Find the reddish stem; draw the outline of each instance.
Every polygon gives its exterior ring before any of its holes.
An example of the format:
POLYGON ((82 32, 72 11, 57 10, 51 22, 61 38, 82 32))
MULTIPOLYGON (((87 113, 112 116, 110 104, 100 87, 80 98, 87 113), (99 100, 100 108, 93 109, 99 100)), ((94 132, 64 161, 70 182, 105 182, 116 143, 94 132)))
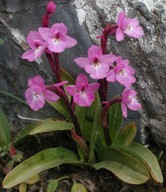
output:
POLYGON ((122 102, 122 99, 118 98, 113 98, 115 99, 110 100, 112 101, 104 102, 105 105, 102 111, 101 120, 102 118, 102 124, 104 128, 108 128, 108 123, 107 118, 109 110, 110 107, 114 104, 118 102, 122 102))
POLYGON ((78 122, 78 120, 70 103, 67 96, 66 95, 66 94, 61 88, 52 86, 47 86, 47 89, 56 91, 59 96, 63 99, 67 108, 69 112, 73 123, 75 128, 75 130, 77 134, 77 135, 81 136, 82 135, 81 132, 80 126, 78 122))
MULTIPOLYGON (((109 23, 109 25, 107 25, 105 29, 104 29, 102 34, 101 37, 101 43, 102 53, 105 54, 106 54, 106 50, 108 38, 109 36, 110 35, 116 32, 116 30, 118 26, 116 25, 112 25, 112 27, 109 23)), ((108 81, 107 83, 106 78, 102 79, 97 81, 100 83, 99 92, 100 97, 101 101, 103 101, 107 100, 108 85, 108 81)))

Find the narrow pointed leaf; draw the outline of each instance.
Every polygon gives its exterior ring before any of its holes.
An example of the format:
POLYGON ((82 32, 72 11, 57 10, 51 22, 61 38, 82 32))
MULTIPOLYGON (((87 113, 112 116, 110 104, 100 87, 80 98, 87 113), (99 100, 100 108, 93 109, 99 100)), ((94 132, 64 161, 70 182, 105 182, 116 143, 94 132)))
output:
POLYGON ((17 166, 4 178, 3 183, 3 188, 10 188, 16 185, 21 183, 45 170, 64 164, 69 163, 67 164, 79 162, 78 161, 78 158, 75 153, 67 149, 63 148, 59 147, 61 148, 50 148, 42 151, 28 159, 23 162, 17 166))
POLYGON ((1 108, 0 109, 0 147, 7 146, 10 144, 10 129, 8 121, 6 116, 3 112, 1 108))
POLYGON ((124 145, 128 145, 132 142, 135 137, 136 133, 137 130, 136 125, 135 123, 131 123, 125 126, 125 127, 121 129, 119 134, 116 140, 116 144, 124 145))
MULTIPOLYGON (((76 115, 78 119, 81 129, 82 134, 86 141, 90 142, 91 141, 91 137, 94 124, 95 120, 95 116, 96 110, 97 110, 99 114, 99 110, 101 110, 101 106, 99 97, 96 93, 96 98, 92 105, 89 107, 81 107, 77 105, 76 108, 76 115)), ((101 123, 99 123, 98 126, 99 134, 101 142, 103 145, 103 146, 107 145, 105 144, 106 142, 104 137, 103 128, 101 127, 101 123)), ((102 118, 98 116, 99 119, 98 120, 102 118)))
POLYGON ((117 138, 119 133, 122 126, 123 119, 122 114, 121 107, 121 103, 116 103, 112 105, 109 110, 109 132, 112 143, 114 144, 117 138))
POLYGON ((163 182, 163 178, 160 167, 158 163, 157 159, 149 149, 140 144, 133 142, 135 143, 132 143, 128 146, 127 147, 119 146, 117 147, 124 151, 132 155, 144 163, 147 167, 152 177, 156 182, 161 183, 163 182))
POLYGON ((127 183, 134 184, 140 184, 146 182, 150 177, 149 173, 146 167, 140 160, 135 157, 131 155, 126 152, 119 150, 121 149, 111 147, 107 147, 100 150, 99 150, 97 154, 99 159, 102 162, 94 164, 94 168, 97 169, 103 168, 107 169, 112 172, 119 178, 125 182, 127 183))
POLYGON ((95 111, 93 115, 94 117, 93 125, 91 133, 90 144, 90 149, 89 158, 88 162, 94 162, 95 160, 95 152, 94 154, 97 139, 99 135, 99 131, 102 129, 101 114, 101 104, 99 100, 99 99, 98 95, 96 98, 95 107, 95 111))

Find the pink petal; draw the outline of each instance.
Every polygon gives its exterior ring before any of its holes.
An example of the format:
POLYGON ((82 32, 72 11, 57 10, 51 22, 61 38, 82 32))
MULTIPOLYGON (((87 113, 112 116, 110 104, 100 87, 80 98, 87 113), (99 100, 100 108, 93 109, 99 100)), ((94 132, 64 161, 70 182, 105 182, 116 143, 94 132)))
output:
POLYGON ((27 59, 28 61, 32 62, 36 59, 35 54, 35 52, 31 49, 27 51, 22 55, 22 57, 23 59, 27 59))
POLYGON ((128 20, 128 24, 132 26, 138 26, 139 24, 139 22, 136 18, 132 19, 128 18, 130 19, 126 19, 128 20))
POLYGON ((52 34, 50 28, 42 27, 41 26, 38 30, 42 38, 46 41, 52 37, 52 34))
POLYGON ((48 90, 45 90, 44 92, 45 100, 52 102, 56 102, 59 98, 59 96, 53 92, 48 90))
POLYGON ((117 73, 116 78, 118 82, 126 87, 130 87, 133 83, 135 83, 136 80, 134 76, 132 75, 124 74, 126 75, 118 74, 117 73))
POLYGON ((69 82, 67 81, 62 81, 64 82, 57 83, 52 85, 52 86, 57 87, 59 87, 69 82))
POLYGON ((93 79, 102 79, 106 77, 107 75, 108 70, 109 72, 109 65, 99 64, 99 66, 95 66, 91 64, 90 65, 86 65, 85 67, 85 71, 91 75, 89 76, 93 79))
POLYGON ((92 45, 88 50, 88 57, 93 60, 95 58, 100 58, 103 54, 102 55, 102 51, 101 47, 94 45, 92 45))
POLYGON ((80 106, 84 107, 85 106, 90 106, 92 103, 91 99, 90 101, 89 99, 87 95, 88 94, 83 94, 79 93, 81 94, 76 95, 76 98, 75 96, 73 97, 75 102, 76 103, 80 106))
POLYGON ((99 83, 92 83, 90 84, 89 84, 87 89, 86 90, 88 93, 93 94, 94 94, 95 91, 97 91, 100 85, 99 83))
MULTIPOLYGON (((28 79, 28 86, 30 87, 34 87, 39 86, 37 87, 41 89, 41 90, 45 89, 45 85, 44 80, 41 76, 38 75, 32 78, 28 79)), ((38 91, 40 91, 39 89, 38 91)))
POLYGON ((34 42, 35 40, 39 40, 41 43, 43 40, 39 32, 37 31, 32 31, 30 32, 29 33, 27 37, 27 41, 30 46, 32 49, 36 47, 34 47, 34 42))
POLYGON ((43 95, 39 94, 38 94, 32 89, 30 88, 26 90, 25 95, 26 100, 28 104, 31 108, 32 110, 36 111, 44 106, 45 103, 43 95))
POLYGON ((127 115, 127 109, 126 105, 122 103, 121 105, 123 117, 124 116, 126 119, 127 115))
POLYGON ((65 36, 67 33, 67 27, 62 23, 56 23, 51 27, 51 31, 52 33, 57 32, 63 33, 65 36))
POLYGON ((90 64, 90 62, 88 58, 79 57, 75 59, 74 58, 75 63, 81 67, 81 68, 85 68, 85 65, 90 64))
POLYGON ((35 54, 35 59, 36 59, 40 57, 41 57, 41 56, 43 53, 45 49, 45 47, 43 46, 38 47, 34 52, 35 54))
POLYGON ((115 82, 116 78, 115 80, 115 73, 113 69, 108 72, 106 80, 110 82, 115 82))
POLYGON ((124 32, 119 28, 117 28, 115 35, 116 33, 116 39, 118 42, 123 40, 124 38, 124 32))
POLYGON ((81 74, 77 76, 76 82, 76 86, 77 88, 83 85, 83 86, 87 86, 88 84, 88 79, 86 75, 82 74, 81 74))
POLYGON ((77 92, 77 89, 75 85, 70 85, 66 87, 66 91, 67 91, 69 95, 74 95, 75 92, 77 92))
POLYGON ((101 57, 101 61, 102 63, 110 65, 116 61, 117 56, 113 54, 106 54, 108 55, 104 55, 101 57))
POLYGON ((34 100, 30 103, 29 104, 27 99, 27 102, 31 108, 32 110, 36 111, 40 109, 41 107, 42 109, 45 103, 44 98, 42 96, 38 96, 38 99, 32 99, 34 100))
POLYGON ((77 41, 73 38, 70 37, 66 35, 65 38, 66 49, 67 48, 69 48, 74 47, 77 43, 77 41))
POLYGON ((125 16, 125 12, 120 12, 118 16, 117 23, 119 27, 121 26, 124 20, 125 16))
POLYGON ((64 51, 65 49, 65 42, 63 41, 56 41, 52 38, 53 39, 49 39, 48 42, 48 49, 53 52, 56 53, 60 53, 64 51))
POLYGON ((138 103, 137 99, 133 98, 132 97, 132 102, 128 104, 127 105, 129 109, 130 107, 130 109, 135 111, 141 108, 142 107, 140 103, 138 103))

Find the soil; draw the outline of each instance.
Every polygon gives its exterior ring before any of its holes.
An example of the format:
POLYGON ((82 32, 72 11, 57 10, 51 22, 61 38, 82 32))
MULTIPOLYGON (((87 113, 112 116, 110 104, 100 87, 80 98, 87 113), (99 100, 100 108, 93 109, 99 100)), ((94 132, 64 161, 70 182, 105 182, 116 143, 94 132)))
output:
MULTIPOLYGON (((28 185, 27 192, 46 192, 47 185, 49 179, 57 179, 63 176, 68 176, 70 179, 65 179, 60 181, 56 192, 69 192, 72 186, 74 181, 83 184, 87 188, 88 192, 166 192, 166 153, 164 153, 159 162, 161 167, 164 179, 163 184, 157 184, 151 180, 144 184, 140 185, 130 185, 123 182, 116 177, 110 172, 104 169, 97 171, 93 169, 79 167, 68 165, 63 165, 53 169, 48 170, 39 175, 41 180, 37 183, 32 185, 28 185)), ((24 159, 27 159, 29 157, 46 148, 53 147, 61 146, 70 149, 74 149, 74 143, 70 139, 69 135, 63 132, 59 133, 42 134, 38 138, 34 137, 30 137, 25 140, 21 144, 17 146, 17 149, 23 152, 24 159)), ((17 185, 16 187, 8 190, 0 190, 3 192, 19 192, 17 185)), ((1 166, 5 161, 0 160, 1 166)), ((155 153, 159 149, 153 148, 155 153)))

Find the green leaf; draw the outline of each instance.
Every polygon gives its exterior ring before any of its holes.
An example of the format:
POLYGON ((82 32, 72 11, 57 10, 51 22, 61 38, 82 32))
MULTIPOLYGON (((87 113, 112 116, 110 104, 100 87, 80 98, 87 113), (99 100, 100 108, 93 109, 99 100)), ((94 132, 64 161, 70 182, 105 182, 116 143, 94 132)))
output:
POLYGON ((117 147, 124 151, 128 153, 143 162, 147 167, 152 177, 156 182, 161 183, 163 182, 163 178, 160 167, 158 163, 157 159, 149 149, 140 144, 133 142, 135 143, 132 143, 128 146, 127 147, 119 146, 117 147))
POLYGON ((4 40, 0 38, 0 45, 3 45, 4 44, 4 40))
POLYGON ((10 188, 23 182, 35 175, 39 174, 41 172, 51 168, 56 167, 62 164, 67 164, 74 163, 78 162, 78 158, 76 154, 71 151, 67 149, 63 148, 59 147, 61 148, 51 148, 44 150, 40 152, 28 159, 23 162, 17 166, 11 171, 9 173, 4 179, 3 182, 3 188, 10 188))
POLYGON ((47 102, 54 108, 62 115, 67 119, 69 120, 70 119, 70 115, 66 106, 63 100, 61 99, 60 99, 56 102, 47 102))
POLYGON ((101 106, 100 101, 98 94, 96 94, 96 98, 92 105, 89 107, 81 107, 77 105, 76 108, 76 115, 81 128, 81 132, 86 141, 89 142, 91 141, 91 138, 93 127, 97 128, 100 136, 101 141, 102 139, 102 143, 104 146, 106 142, 105 141, 103 130, 102 126, 101 128, 101 123, 100 123, 96 126, 94 126, 94 124, 96 125, 95 121, 97 120, 96 117, 98 118, 98 121, 100 121, 101 117, 100 118, 98 113, 98 116, 97 113, 95 118, 96 109, 99 113, 99 110, 101 110, 101 106))
POLYGON ((94 103, 95 107, 95 110, 93 115, 94 117, 93 125, 91 133, 90 144, 90 149, 89 158, 88 162, 94 162, 95 160, 95 155, 94 153, 97 139, 99 135, 99 128, 100 130, 102 129, 101 116, 101 106, 102 108, 100 101, 99 96, 96 97, 96 102, 94 103))
POLYGON ((42 133, 53 131, 58 131, 71 130, 74 126, 73 124, 65 121, 58 120, 54 120, 48 119, 50 120, 45 120, 45 122, 39 126, 35 128, 29 132, 29 135, 33 135, 37 134, 42 133))
POLYGON ((61 131, 65 130, 69 130, 73 128, 73 124, 65 121, 56 120, 50 119, 46 119, 46 120, 35 122, 29 125, 20 131, 15 140, 15 143, 19 142, 21 140, 29 135, 32 135, 40 133, 48 132, 52 131, 56 131, 61 130, 61 131))
POLYGON ((136 133, 137 130, 136 125, 135 123, 129 123, 129 124, 125 126, 125 127, 121 129, 119 134, 116 140, 116 144, 124 145, 128 145, 132 142, 135 137, 136 133))
POLYGON ((47 191, 45 192, 55 192, 55 191, 57 188, 60 180, 66 179, 70 178, 68 176, 64 176, 62 177, 61 177, 55 180, 56 179, 53 179, 49 180, 49 183, 47 187, 47 191))
POLYGON ((67 80, 69 82, 67 83, 71 85, 75 84, 75 80, 73 78, 67 71, 62 68, 59 70, 61 70, 61 74, 62 78, 63 81, 67 80))
POLYGON ((30 131, 41 125, 44 121, 36 121, 38 122, 34 122, 31 124, 22 129, 21 130, 17 135, 14 141, 15 145, 16 144, 29 135, 30 131))
POLYGON ((141 184, 147 181, 150 177, 149 173, 146 167, 140 160, 135 157, 131 155, 126 152, 119 150, 121 149, 111 147, 107 147, 98 151, 98 157, 101 162, 99 163, 94 164, 94 168, 97 169, 105 168, 112 172, 120 179, 127 183, 132 184, 141 184))
POLYGON ((57 189, 59 182, 56 180, 51 180, 48 185, 47 187, 47 191, 45 192, 55 192, 56 188, 57 189))
POLYGON ((71 189, 71 192, 88 192, 84 185, 80 183, 74 183, 71 189))
POLYGON ((7 146, 9 146, 10 142, 10 129, 8 121, 6 116, 3 112, 0 106, 0 147, 7 146))
POLYGON ((121 128, 123 120, 121 108, 121 103, 116 103, 112 105, 109 110, 109 132, 112 143, 114 144, 117 138, 121 128))
POLYGON ((23 183, 22 182, 19 186, 19 192, 27 192, 27 184, 23 183))

